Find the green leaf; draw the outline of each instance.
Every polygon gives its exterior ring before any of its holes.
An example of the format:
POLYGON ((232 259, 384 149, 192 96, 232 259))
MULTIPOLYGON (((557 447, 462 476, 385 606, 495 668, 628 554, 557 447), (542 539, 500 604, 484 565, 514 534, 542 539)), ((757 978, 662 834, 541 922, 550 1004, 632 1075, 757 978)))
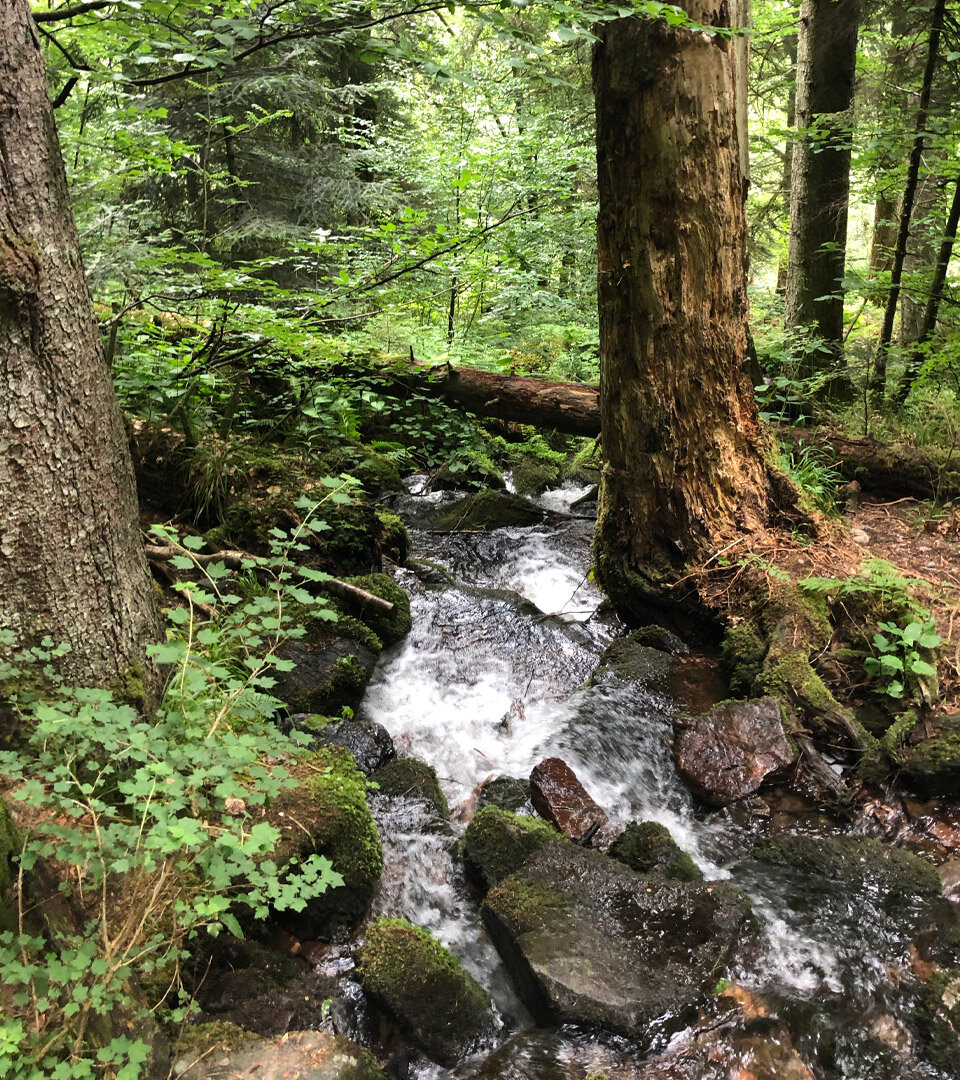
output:
POLYGON ((935 676, 937 672, 935 667, 925 661, 918 659, 911 661, 910 668, 914 674, 930 676, 935 676))
POLYGON ((190 534, 183 537, 181 542, 183 547, 195 551, 200 551, 206 546, 203 537, 190 534))

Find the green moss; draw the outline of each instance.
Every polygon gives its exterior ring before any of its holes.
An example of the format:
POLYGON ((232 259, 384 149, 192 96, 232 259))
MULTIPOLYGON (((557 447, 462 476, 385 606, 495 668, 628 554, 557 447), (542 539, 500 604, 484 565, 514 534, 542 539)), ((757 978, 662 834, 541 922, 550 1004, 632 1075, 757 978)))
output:
POLYGON ((359 481, 368 495, 377 496, 387 492, 401 492, 405 489, 401 473, 396 463, 373 450, 364 450, 362 456, 347 465, 346 471, 359 481))
POLYGON ((173 1048, 173 1059, 184 1057, 192 1059, 199 1054, 208 1053, 215 1050, 230 1051, 238 1049, 258 1039, 255 1034, 227 1021, 213 1021, 202 1023, 184 1025, 180 1030, 173 1048))
POLYGON ((666 828, 655 822, 631 822, 609 847, 606 854, 641 873, 658 873, 669 879, 681 881, 702 881, 704 876, 688 854, 680 849, 666 828))
POLYGON ((800 648, 787 653, 768 657, 758 681, 758 694, 763 695, 772 695, 786 705, 796 701, 827 713, 840 711, 840 706, 811 665, 808 649, 800 648))
POLYGON ((294 856, 302 858, 315 851, 325 855, 344 880, 343 886, 330 890, 312 902, 302 918, 312 934, 322 932, 325 937, 337 938, 350 930, 366 911, 378 885, 383 863, 380 835, 366 800, 367 781, 347 749, 331 746, 320 750, 306 759, 299 787, 281 796, 271 808, 271 818, 282 827, 282 840, 273 858, 281 866, 294 856))
POLYGON ((465 862, 484 887, 488 889, 518 869, 529 855, 547 843, 564 839, 552 825, 537 818, 520 816, 494 806, 487 806, 476 814, 469 823, 464 839, 463 851, 465 862))
POLYGON ((937 735, 916 745, 902 766, 902 775, 905 782, 915 789, 924 793, 952 796, 960 789, 960 716, 940 722, 940 730, 937 735))
POLYGON ((381 527, 380 547, 383 554, 399 565, 406 565, 409 548, 409 533, 403 521, 398 515, 382 510, 375 511, 381 527))
POLYGON ((391 615, 386 615, 374 606, 364 608, 362 614, 363 621, 377 636, 384 645, 394 644, 406 636, 412 628, 409 597, 405 591, 392 577, 384 573, 376 573, 349 578, 348 582, 395 605, 396 611, 391 615))
POLYGON ((729 675, 730 690, 735 695, 749 696, 754 692, 767 650, 767 645, 755 628, 745 622, 727 628, 721 647, 722 656, 729 675))
POLYGON ((561 474, 560 464, 550 464, 534 459, 524 457, 516 463, 513 469, 513 486, 516 492, 522 495, 537 494, 552 486, 556 485, 560 482, 561 474))
POLYGON ((411 757, 396 757, 375 771, 371 776, 371 780, 377 784, 381 792, 389 796, 418 798, 427 803, 441 819, 446 820, 449 816, 449 809, 446 798, 440 785, 434 768, 421 760, 411 757))
POLYGON ((360 951, 358 970, 362 986, 380 1005, 393 1015, 433 1059, 444 1065, 453 1065, 495 1029, 490 1001, 481 987, 464 969, 462 963, 426 931, 402 919, 381 919, 372 926, 360 951))
POLYGON ((960 972, 936 971, 923 987, 914 1017, 927 1059, 947 1076, 954 1075, 957 1063, 960 1059, 960 972))
POLYGON ((537 884, 515 875, 503 879, 488 893, 487 904, 508 927, 514 937, 541 929, 555 916, 567 910, 571 902, 569 898, 544 885, 537 884))
POLYGON ((127 704, 141 712, 146 711, 147 701, 147 695, 145 685, 145 666, 143 661, 137 660, 128 664, 122 673, 117 676, 111 684, 110 688, 114 701, 118 704, 127 704))

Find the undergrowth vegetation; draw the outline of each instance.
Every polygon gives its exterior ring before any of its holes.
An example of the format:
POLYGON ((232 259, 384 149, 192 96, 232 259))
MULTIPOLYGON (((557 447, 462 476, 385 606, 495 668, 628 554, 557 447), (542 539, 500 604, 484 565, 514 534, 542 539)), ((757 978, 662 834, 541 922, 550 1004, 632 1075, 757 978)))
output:
POLYGON ((323 528, 317 512, 325 502, 345 499, 344 482, 332 479, 324 497, 302 503, 303 526, 292 534, 275 533, 271 556, 247 560, 238 570, 201 558, 202 540, 160 529, 160 538, 181 548, 172 563, 186 576, 177 586, 186 603, 171 609, 168 639, 152 649, 152 659, 168 671, 166 692, 156 714, 146 717, 113 693, 61 685, 53 667, 59 651, 51 640, 26 651, 3 634, 0 685, 21 726, 17 748, 0 752, 0 775, 21 823, 17 842, 6 855, 16 858, 15 905, 0 934, 0 1002, 0 1074, 14 1078, 115 1076, 134 1079, 148 1055, 155 1018, 174 1023, 189 1016, 192 1001, 181 981, 181 968, 201 933, 243 935, 243 924, 286 909, 295 911, 343 880, 328 859, 316 854, 278 866, 272 857, 280 835, 258 812, 295 783, 288 770, 299 749, 272 724, 280 703, 270 694, 277 674, 293 665, 277 655, 280 645, 303 634, 290 610, 333 621, 338 615, 315 589, 330 576, 299 564, 305 530, 323 528), (55 867, 61 883, 51 893, 45 867, 55 867))

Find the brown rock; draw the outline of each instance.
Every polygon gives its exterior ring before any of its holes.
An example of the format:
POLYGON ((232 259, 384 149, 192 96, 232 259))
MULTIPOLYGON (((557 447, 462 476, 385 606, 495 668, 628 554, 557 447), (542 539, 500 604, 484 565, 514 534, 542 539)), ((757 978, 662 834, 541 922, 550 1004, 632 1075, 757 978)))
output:
POLYGON ((796 756, 784 734, 778 701, 770 696, 757 701, 725 704, 699 717, 678 717, 675 722, 676 740, 674 750, 675 765, 678 772, 704 800, 716 806, 725 806, 756 791, 767 776, 791 765, 796 756))
POLYGON ((531 800, 538 813, 571 839, 580 840, 588 835, 592 837, 605 828, 608 819, 605 811, 592 799, 569 766, 559 758, 549 758, 536 765, 530 776, 531 788, 531 800))

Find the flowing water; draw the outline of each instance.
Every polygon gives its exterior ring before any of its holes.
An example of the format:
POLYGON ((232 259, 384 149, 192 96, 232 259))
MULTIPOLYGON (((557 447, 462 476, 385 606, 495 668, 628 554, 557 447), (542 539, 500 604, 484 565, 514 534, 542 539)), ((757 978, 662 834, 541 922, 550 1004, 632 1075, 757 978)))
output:
MULTIPOLYGON (((452 808, 466 804, 477 785, 492 776, 526 777, 537 762, 548 756, 562 757, 615 822, 641 819, 661 821, 711 878, 731 877, 750 893, 761 927, 760 944, 738 961, 736 982, 764 995, 789 1022, 794 1040, 820 1080, 948 1080, 948 1076, 919 1060, 903 1020, 896 968, 904 951, 870 897, 824 895, 817 880, 800 881, 729 868, 750 846, 755 836, 725 815, 703 816, 674 772, 669 744, 676 704, 660 693, 603 677, 588 689, 580 689, 620 627, 600 613, 601 596, 589 579, 591 522, 552 514, 552 525, 470 534, 412 533, 411 569, 401 579, 411 596, 414 627, 406 640, 383 656, 362 706, 363 714, 385 725, 399 750, 434 765, 452 808)), ((481 928, 477 908, 454 856, 455 838, 433 826, 417 803, 374 800, 385 842, 386 870, 375 914, 402 915, 436 933, 492 995, 508 1032, 529 1022, 481 928)), ((561 515, 583 491, 568 488, 547 496, 546 506, 561 515)), ((590 1044, 625 1061, 634 1051, 596 1038, 590 1044)), ((415 518, 416 495, 398 509, 415 518)))

